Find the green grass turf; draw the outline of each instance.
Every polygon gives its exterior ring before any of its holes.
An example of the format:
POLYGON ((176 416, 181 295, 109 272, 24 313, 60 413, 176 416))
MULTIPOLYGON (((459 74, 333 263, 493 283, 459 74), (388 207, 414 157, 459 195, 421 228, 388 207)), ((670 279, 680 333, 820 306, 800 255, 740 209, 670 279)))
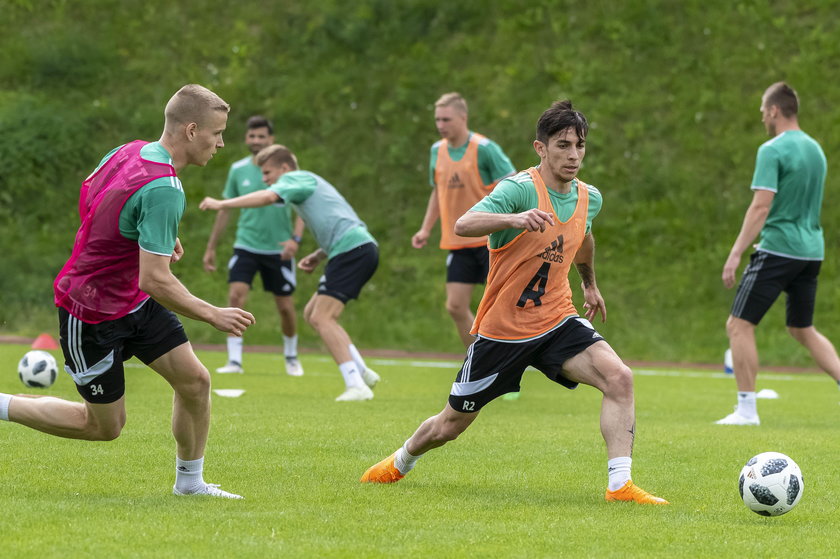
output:
MULTIPOLYGON (((9 423, 0 423, 0 556, 5 557, 680 557, 837 557, 838 473, 838 391, 826 376, 762 374, 758 387, 778 390, 780 400, 760 400, 761 428, 715 426, 712 422, 730 411, 735 399, 733 380, 710 372, 636 371, 637 431, 633 478, 645 488, 672 501, 667 508, 603 502, 606 479, 605 451, 598 427, 599 394, 587 386, 570 393, 529 370, 518 402, 495 401, 459 440, 424 457, 408 477, 396 485, 370 486, 357 483, 365 468, 396 450, 420 422, 442 407, 457 368, 371 360, 383 379, 372 402, 337 404, 332 399, 343 390, 336 367, 325 357, 304 355, 305 377, 286 377, 279 355, 249 354, 246 375, 213 375, 214 388, 245 388, 242 398, 213 397, 213 421, 205 469, 206 480, 247 496, 245 501, 176 498, 170 494, 174 473, 174 444, 169 431, 171 395, 163 380, 139 364, 127 369, 127 424, 120 439, 105 444, 57 439, 9 423), (765 518, 746 510, 737 493, 738 472, 750 456, 769 449, 791 455, 804 471, 805 491, 798 508, 783 517, 765 518)), ((0 345, 1 392, 22 392, 14 367, 26 347, 0 345)), ((62 373, 54 386, 41 393, 78 400, 69 377, 62 373)), ((224 362, 222 353, 200 352, 211 370, 224 362)))

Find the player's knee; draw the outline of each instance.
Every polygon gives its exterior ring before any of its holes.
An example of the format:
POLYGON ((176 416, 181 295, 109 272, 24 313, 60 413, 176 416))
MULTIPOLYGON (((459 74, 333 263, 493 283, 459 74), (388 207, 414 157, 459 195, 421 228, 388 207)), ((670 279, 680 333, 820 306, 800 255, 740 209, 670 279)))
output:
POLYGON ((805 344, 809 339, 816 331, 813 327, 805 328, 801 328, 788 326, 787 329, 788 333, 798 342, 801 344, 805 344))
POLYGON ((110 421, 95 423, 89 423, 86 430, 86 439, 93 441, 113 441, 119 437, 126 421, 124 415, 110 421))
POLYGON ((729 316, 726 321, 725 325, 726 333, 727 331, 727 336, 731 338, 733 336, 734 322, 734 318, 731 316, 729 316))
POLYGON ((305 317, 308 324, 314 329, 320 333, 329 323, 333 322, 331 318, 320 313, 311 312, 305 317))
POLYGON ((604 375, 606 380, 606 386, 604 392, 614 398, 623 399, 632 399, 633 395, 633 374, 631 369, 623 363, 618 363, 613 367, 604 375))
POLYGON ((279 310, 280 317, 287 320, 296 320, 296 314, 294 308, 282 307, 279 310))
POLYGON ((729 316, 726 323, 726 328, 727 334, 730 339, 739 337, 747 333, 749 330, 755 328, 752 324, 742 319, 737 318, 733 316, 729 316))
POLYGON ((210 388, 211 384, 209 371, 202 365, 185 376, 175 389, 179 396, 183 399, 191 401, 203 401, 209 399, 210 388))
POLYGON ((443 424, 438 426, 433 430, 431 440, 437 445, 441 445, 455 440, 461 433, 461 431, 452 428, 452 426, 443 424))
POLYGON ((467 426, 457 421, 448 421, 442 418, 436 418, 433 431, 433 438, 437 443, 444 444, 448 442, 453 441, 459 437, 465 430, 467 426))
POLYGON ((449 314, 454 317, 459 317, 470 311, 469 310, 469 306, 466 303, 456 299, 447 299, 446 304, 446 309, 449 314))
POLYGON ((98 429, 96 439, 94 440, 101 441, 112 441, 118 438, 124 425, 115 424, 115 425, 102 426, 98 429))

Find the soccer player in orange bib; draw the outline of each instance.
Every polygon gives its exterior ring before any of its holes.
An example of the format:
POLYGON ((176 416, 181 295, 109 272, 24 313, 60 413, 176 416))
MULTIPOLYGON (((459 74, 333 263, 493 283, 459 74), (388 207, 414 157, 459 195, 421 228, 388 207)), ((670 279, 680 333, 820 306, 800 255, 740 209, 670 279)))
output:
POLYGON ((431 148, 429 175, 432 190, 421 227, 412 237, 412 247, 419 249, 425 247, 436 222, 440 217, 441 229, 440 248, 449 251, 446 261, 446 307, 466 348, 475 340, 470 332, 474 317, 470 305, 475 286, 485 283, 488 271, 487 236, 460 236, 453 230, 456 220, 490 192, 500 180, 516 173, 510 160, 496 143, 484 136, 470 130, 468 126, 468 110, 466 101, 457 91, 442 95, 435 104, 435 123, 441 138, 431 148))
POLYGON ((598 314, 606 321, 606 307, 596 283, 594 268, 594 241, 590 224, 601 208, 601 192, 576 178, 584 155, 588 124, 583 114, 573 109, 570 100, 554 103, 538 120, 534 146, 541 164, 500 182, 494 191, 456 221, 455 232, 464 237, 490 236, 490 267, 486 291, 478 309, 471 333, 477 336, 452 387, 448 402, 440 413, 426 420, 397 452, 366 470, 361 482, 388 483, 400 481, 426 452, 456 438, 470 426, 483 406, 503 394, 518 391, 525 368, 532 365, 552 381, 573 389, 581 382, 599 389, 603 395, 600 423, 607 449, 609 481, 605 496, 607 501, 631 501, 647 504, 669 504, 645 491, 631 481, 631 455, 636 432, 632 372, 589 322, 598 314), (568 276, 573 262, 582 279, 585 317, 579 316, 574 306, 568 276))

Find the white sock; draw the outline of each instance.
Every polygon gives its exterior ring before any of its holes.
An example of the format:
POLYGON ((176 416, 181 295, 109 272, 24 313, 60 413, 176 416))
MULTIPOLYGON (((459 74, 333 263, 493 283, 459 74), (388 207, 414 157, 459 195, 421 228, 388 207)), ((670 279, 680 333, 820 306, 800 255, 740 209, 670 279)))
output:
POLYGON ((423 454, 415 456, 407 452, 405 444, 396 452, 394 463, 399 472, 404 475, 413 469, 417 461, 423 454))
POLYGON ((748 418, 753 418, 757 416, 756 397, 756 392, 742 392, 738 391, 738 398, 737 413, 743 417, 748 418))
POLYGON ((204 457, 194 460, 183 460, 176 457, 176 475, 175 488, 182 493, 190 493, 205 485, 203 478, 203 467, 204 457))
POLYGON ((632 457, 617 457, 612 459, 608 460, 609 484, 609 491, 616 491, 625 485, 631 478, 631 469, 632 457))
POLYGON ((351 343, 349 346, 350 353, 353 360, 356 364, 360 371, 364 371, 367 367, 365 362, 359 351, 357 349, 354 344, 351 343))
POLYGON ((344 380, 345 384, 347 388, 360 387, 364 385, 364 382, 357 366, 354 361, 349 361, 338 365, 344 380))
POLYGON ((229 336, 227 339, 228 359, 228 363, 235 363, 240 365, 244 362, 242 361, 243 345, 243 337, 229 336))
POLYGON ((286 358, 297 358, 297 352, 298 336, 296 335, 290 337, 284 335, 284 354, 286 358))
POLYGON ((9 412, 8 412, 11 399, 11 395, 3 393, 0 393, 0 420, 9 421, 9 412))

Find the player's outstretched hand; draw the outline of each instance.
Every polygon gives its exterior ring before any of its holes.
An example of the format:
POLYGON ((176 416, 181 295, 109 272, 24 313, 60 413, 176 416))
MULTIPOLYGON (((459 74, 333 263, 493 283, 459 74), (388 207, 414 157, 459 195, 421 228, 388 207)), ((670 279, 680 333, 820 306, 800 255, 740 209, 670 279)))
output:
POLYGON ((736 273, 737 269, 740 264, 740 256, 737 256, 730 254, 725 262, 722 273, 722 280, 725 288, 730 289, 736 284, 736 273))
POLYGON ((413 235, 411 240, 413 248, 419 249, 423 248, 427 243, 429 237, 429 233, 421 230, 413 235))
POLYGON ((602 322, 606 322, 607 314, 604 300, 600 293, 599 289, 595 285, 591 285, 587 288, 582 282, 581 286, 584 293, 584 297, 585 301, 583 307, 585 311, 584 317, 591 322, 600 313, 602 317, 602 322))
POLYGON ((231 334, 235 336, 241 337, 246 329, 255 323, 253 315, 245 310, 234 307, 218 308, 217 315, 212 323, 214 327, 223 332, 231 334))
POLYGON ((321 250, 319 249, 303 258, 298 263, 298 268, 308 273, 312 273, 317 267, 322 260, 326 258, 326 254, 321 250))
POLYGON ((216 254, 215 249, 208 248, 205 252, 203 258, 203 266, 204 270, 208 272, 212 272, 216 271, 216 254))
POLYGON ((536 208, 514 215, 511 228, 524 229, 529 232, 541 231, 545 231, 546 227, 554 225, 554 220, 552 214, 536 208))
POLYGON ((283 247, 283 251, 281 254, 281 260, 290 260, 296 255, 299 248, 299 243, 293 239, 288 239, 290 240, 278 243, 283 247))
POLYGON ((211 210, 216 211, 221 209, 221 201, 217 199, 210 197, 206 197, 199 203, 199 209, 206 211, 207 210, 211 210))

